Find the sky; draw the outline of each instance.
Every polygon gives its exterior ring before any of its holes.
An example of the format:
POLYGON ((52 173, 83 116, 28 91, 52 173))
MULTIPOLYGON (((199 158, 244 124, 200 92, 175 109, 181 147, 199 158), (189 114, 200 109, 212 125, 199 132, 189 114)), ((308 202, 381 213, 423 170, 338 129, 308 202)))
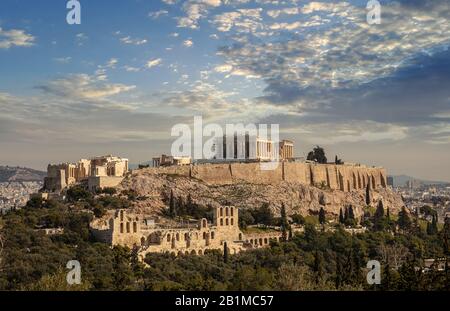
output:
POLYGON ((294 140, 296 157, 304 157, 316 144, 324 147, 330 160, 337 155, 345 161, 385 167, 391 175, 405 174, 425 179, 450 181, 450 0, 413 0, 381 1, 381 24, 368 24, 367 19, 367 1, 243 0, 81 0, 81 25, 68 25, 66 0, 1 0, 0 5, 0 165, 19 165, 44 170, 48 163, 66 162, 97 155, 112 154, 129 158, 131 163, 143 163, 162 153, 170 153, 172 126, 182 123, 192 124, 194 116, 202 116, 205 123, 234 123, 279 124, 282 138, 294 140))

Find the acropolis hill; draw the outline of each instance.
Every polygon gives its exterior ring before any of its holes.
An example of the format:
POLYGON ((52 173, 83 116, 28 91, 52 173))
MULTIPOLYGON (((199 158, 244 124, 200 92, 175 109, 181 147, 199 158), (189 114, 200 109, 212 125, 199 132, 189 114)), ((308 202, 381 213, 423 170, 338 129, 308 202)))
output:
POLYGON ((386 170, 382 168, 371 168, 359 165, 343 165, 290 162, 280 162, 276 170, 262 171, 259 163, 233 163, 174 166, 135 170, 124 178, 119 188, 136 191, 138 195, 145 199, 136 203, 136 208, 145 213, 156 213, 167 206, 162 200, 172 191, 178 196, 186 197, 189 193, 198 204, 217 206, 231 205, 240 208, 259 208, 262 203, 269 202, 275 214, 279 214, 281 204, 284 203, 289 214, 298 213, 304 215, 318 212, 322 206, 328 214, 337 216, 341 208, 352 204, 357 216, 361 215, 366 204, 365 200, 366 188, 370 189, 371 205, 375 206, 379 200, 383 201, 385 208, 390 208, 392 213, 397 213, 404 204, 400 196, 387 186, 386 179, 386 170))

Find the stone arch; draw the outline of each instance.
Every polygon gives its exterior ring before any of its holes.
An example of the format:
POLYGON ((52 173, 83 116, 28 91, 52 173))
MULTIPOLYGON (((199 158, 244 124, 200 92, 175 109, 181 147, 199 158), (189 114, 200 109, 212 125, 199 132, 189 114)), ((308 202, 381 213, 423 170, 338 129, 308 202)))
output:
POLYGON ((133 232, 136 233, 137 233, 137 223, 135 222, 133 222, 133 232))
POLYGON ((223 217, 223 207, 220 207, 220 217, 223 217))
POLYGON ((192 250, 191 253, 191 255, 196 255, 196 251, 194 250, 192 250))
POLYGON ((183 254, 183 252, 182 251, 178 251, 178 256, 182 256, 183 254))
POLYGON ((234 218, 231 218, 230 222, 231 220, 231 226, 234 226, 234 218))
POLYGON ((203 254, 202 250, 199 250, 198 253, 198 255, 203 255, 203 254))
POLYGON ((263 245, 263 240, 261 237, 259 240, 259 245, 263 245))
POLYGON ((177 231, 176 236, 176 241, 179 241, 180 239, 180 235, 177 231))
POLYGON ((176 253, 173 251, 170 253, 171 255, 176 257, 176 253))
POLYGON ((223 219, 221 217, 220 222, 220 226, 223 226, 223 219))
POLYGON ((213 231, 211 231, 211 239, 214 239, 215 237, 215 232, 213 231))
POLYGON ((130 222, 127 222, 126 225, 126 232, 129 233, 130 233, 130 222))
POLYGON ((206 232, 203 232, 203 239, 205 239, 206 241, 207 236, 206 232))
POLYGON ((229 216, 229 207, 226 207, 225 210, 225 215, 228 216, 229 216))
POLYGON ((234 207, 232 207, 230 208, 231 216, 234 216, 234 207))
POLYGON ((167 242, 170 242, 171 241, 171 237, 170 234, 167 234, 167 242))
POLYGON ((186 233, 184 234, 184 238, 186 241, 189 240, 189 235, 190 234, 186 233))
POLYGON ((189 251, 185 251, 185 255, 189 255, 189 251))
POLYGON ((124 233, 124 224, 122 223, 120 223, 120 233, 124 233))
POLYGON ((120 221, 123 221, 124 217, 124 212, 122 209, 120 212, 120 221))
POLYGON ((229 221, 227 217, 226 219, 226 226, 230 225, 229 224, 229 221))
POLYGON ((268 242, 267 238, 264 238, 264 244, 268 244, 268 242))
POLYGON ((253 239, 250 239, 250 243, 253 244, 253 239))

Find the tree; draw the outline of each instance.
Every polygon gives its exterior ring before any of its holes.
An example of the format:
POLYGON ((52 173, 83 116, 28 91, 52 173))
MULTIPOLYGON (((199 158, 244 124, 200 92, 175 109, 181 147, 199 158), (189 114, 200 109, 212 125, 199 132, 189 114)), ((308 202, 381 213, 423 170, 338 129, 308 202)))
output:
POLYGON ((319 223, 323 225, 324 225, 326 221, 326 217, 325 212, 323 208, 324 207, 321 207, 319 213, 319 223))
POLYGON ((224 263, 228 263, 229 251, 227 246, 227 242, 224 242, 224 251, 223 255, 224 263))
POLYGON ((171 190, 169 202, 169 215, 172 217, 176 217, 176 205, 173 190, 171 190))
POLYGON ((306 221, 305 222, 305 218, 301 215, 299 214, 295 214, 291 216, 293 223, 300 225, 304 225, 306 221))
POLYGON ((398 219, 397 223, 400 228, 404 230, 409 230, 411 227, 411 220, 405 207, 402 207, 402 208, 398 215, 398 219))
POLYGON ((283 241, 287 241, 287 232, 289 228, 288 227, 289 225, 287 219, 286 211, 284 203, 282 203, 281 210, 281 223, 282 239, 283 241))
POLYGON ((369 206, 371 202, 371 196, 369 182, 366 187, 366 191, 365 200, 367 202, 365 202, 367 206, 369 206))
POLYGON ((319 146, 317 146, 312 150, 314 151, 309 152, 307 158, 308 161, 314 161, 321 164, 326 164, 327 162, 327 160, 324 149, 319 146))
POLYGON ((342 165, 343 163, 343 161, 341 159, 340 160, 336 154, 335 159, 335 164, 338 165, 342 165))
POLYGON ((313 270, 315 274, 316 279, 316 283, 319 283, 322 278, 324 273, 323 258, 321 253, 320 253, 316 250, 315 254, 314 255, 314 268, 313 270))
POLYGON ((268 203, 263 203, 261 207, 255 213, 255 217, 254 217, 257 223, 267 225, 265 226, 269 226, 272 225, 274 221, 274 217, 272 212, 268 203))
POLYGON ((437 222, 437 215, 432 215, 432 221, 430 224, 428 221, 427 226, 427 227, 426 231, 428 235, 434 235, 438 233, 437 222))
POLYGON ((344 216, 342 210, 342 208, 340 208, 339 221, 340 224, 344 224, 345 222, 344 216))

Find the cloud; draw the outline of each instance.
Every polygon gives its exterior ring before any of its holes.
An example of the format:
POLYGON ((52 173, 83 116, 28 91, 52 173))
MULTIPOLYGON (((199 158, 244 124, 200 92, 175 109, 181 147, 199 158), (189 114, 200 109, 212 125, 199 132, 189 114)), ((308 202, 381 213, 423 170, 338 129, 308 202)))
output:
POLYGON ((0 27, 0 49, 8 49, 15 46, 20 47, 30 47, 34 45, 35 37, 31 35, 26 33, 25 30, 14 29, 8 30, 4 30, 0 27))
POLYGON ((146 44, 148 41, 145 39, 132 38, 129 36, 124 37, 120 38, 120 42, 125 43, 123 44, 135 45, 139 46, 140 45, 146 44))
POLYGON ((160 11, 151 12, 147 15, 151 18, 154 19, 158 19, 159 17, 167 15, 169 12, 166 10, 158 10, 160 11))
POLYGON ((162 63, 162 59, 160 58, 156 58, 158 59, 153 59, 149 60, 146 64, 146 67, 149 68, 149 69, 159 65, 162 63))
POLYGON ((194 44, 192 40, 188 39, 189 40, 185 40, 183 43, 183 46, 188 47, 188 48, 193 46, 194 44))
POLYGON ((94 103, 101 104, 100 100, 105 100, 110 97, 121 93, 131 91, 137 87, 133 85, 127 85, 116 83, 106 83, 101 79, 96 76, 92 76, 87 74, 73 74, 65 77, 52 80, 45 84, 37 87, 38 88, 49 94, 74 100, 90 100, 94 103))

